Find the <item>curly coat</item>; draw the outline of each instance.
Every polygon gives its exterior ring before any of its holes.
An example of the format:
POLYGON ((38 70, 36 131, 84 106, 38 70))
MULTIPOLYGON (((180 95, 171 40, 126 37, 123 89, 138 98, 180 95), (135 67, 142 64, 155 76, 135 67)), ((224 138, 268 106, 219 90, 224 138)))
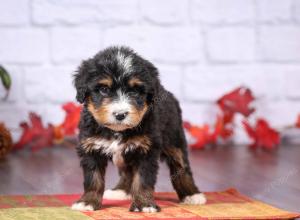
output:
MULTIPOLYGON (((110 159, 119 167, 120 180, 114 189, 120 189, 132 195, 132 204, 129 211, 141 211, 146 207, 152 207, 159 211, 160 209, 154 201, 153 195, 159 164, 159 158, 165 160, 170 169, 171 180, 180 200, 200 192, 194 183, 187 155, 187 145, 182 126, 181 110, 177 99, 161 85, 158 75, 158 71, 153 64, 141 57, 132 50, 126 47, 111 47, 97 53, 94 57, 83 62, 75 75, 74 83, 77 91, 77 99, 83 106, 80 123, 79 145, 77 149, 84 175, 84 193, 78 202, 82 202, 86 205, 90 205, 93 210, 100 209, 104 188, 104 176, 107 163, 110 159), (111 120, 110 107, 117 102, 119 92, 125 95, 127 102, 126 106, 133 111, 127 124, 107 122, 111 120)), ((128 117, 124 114, 117 114, 120 118, 128 117)))

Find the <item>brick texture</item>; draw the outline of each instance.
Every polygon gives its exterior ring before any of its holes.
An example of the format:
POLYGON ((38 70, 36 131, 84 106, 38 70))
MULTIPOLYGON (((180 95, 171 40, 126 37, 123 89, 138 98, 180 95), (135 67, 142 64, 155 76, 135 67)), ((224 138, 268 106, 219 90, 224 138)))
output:
POLYGON ((260 53, 260 58, 265 61, 286 62, 294 62, 300 61, 300 53, 298 52, 300 48, 300 43, 298 39, 300 38, 300 28, 292 26, 273 26, 271 27, 263 27, 259 28, 259 32, 258 41, 259 45, 258 46, 260 53))
POLYGON ((122 0, 90 0, 86 1, 82 0, 77 0, 73 1, 67 0, 56 1, 46 0, 33 0, 32 6, 33 8, 32 15, 34 24, 44 25, 61 24, 59 23, 78 25, 82 24, 97 23, 107 22, 110 23, 128 23, 132 22, 136 20, 138 7, 137 0, 127 0, 126 2, 122 0))
POLYGON ((75 92, 72 83, 72 75, 75 71, 71 68, 62 67, 52 67, 48 68, 42 67, 32 67, 25 69, 25 97, 27 102, 35 104, 38 103, 42 104, 46 102, 55 103, 61 103, 69 101, 73 101, 75 96, 75 92))
POLYGON ((80 63, 84 59, 91 57, 98 52, 99 48, 101 48, 101 35, 99 29, 95 28, 54 28, 51 33, 51 59, 56 63, 80 63))
POLYGON ((250 23, 254 20, 255 14, 255 6, 253 0, 192 0, 191 5, 191 14, 193 21, 202 23, 215 24, 233 24, 246 23, 250 23))
POLYGON ((158 24, 164 24, 168 25, 175 24, 182 24, 186 22, 188 17, 188 0, 177 1, 179 2, 173 5, 174 1, 175 0, 165 0, 163 1, 159 0, 155 0, 151 1, 141 1, 141 12, 144 19, 150 22, 152 22, 158 24), (157 6, 160 5, 160 7, 157 6))
POLYGON ((238 62, 251 61, 255 60, 255 30, 252 28, 246 28, 229 27, 225 28, 219 28, 208 31, 207 36, 207 49, 209 58, 213 61, 222 62, 238 62))
POLYGON ((47 32, 46 30, 37 29, 19 28, 15 29, 11 28, 2 28, 0 36, 0 58, 1 62, 10 63, 35 64, 44 62, 47 60, 49 52, 49 44, 47 32))
MULTIPOLYGON (((58 123, 62 120, 64 114, 59 105, 66 101, 74 101, 75 91, 72 85, 72 75, 82 60, 87 59, 106 46, 115 45, 128 45, 151 61, 158 67, 162 84, 180 99, 184 119, 197 123, 212 123, 217 111, 214 101, 226 92, 241 85, 250 87, 258 99, 255 105, 258 110, 255 116, 265 117, 270 120, 271 124, 279 128, 292 124, 300 110, 300 0, 125 0, 59 0, 2 0, 0 18, 0 62, 12 75, 13 83, 9 98, 6 102, 0 101, 0 121, 4 121, 14 132, 14 137, 21 133, 18 127, 20 121, 26 119, 29 111, 34 111, 42 115, 45 122, 58 123)), ((238 143, 248 141, 242 130, 241 126, 237 125, 235 139, 238 143)), ((0 84, 0 96, 5 92, 0 84)))
POLYGON ((293 6, 293 0, 287 0, 283 1, 279 0, 260 0, 258 1, 257 2, 258 6, 257 4, 258 13, 257 11, 258 20, 261 22, 270 22, 274 23, 283 22, 287 22, 291 20, 292 16, 292 10, 291 10, 293 6))
POLYGON ((7 1, 2 1, 0 2, 1 6, 0 21, 0 25, 14 26, 21 25, 25 25, 29 23, 30 19, 30 11, 29 13, 30 4, 29 0, 5 0, 7 1))
POLYGON ((127 45, 133 47, 141 54, 147 57, 151 60, 169 63, 190 63, 200 61, 202 60, 204 55, 203 51, 203 42, 199 29, 192 27, 185 27, 177 28, 149 27, 132 26, 128 27, 115 28, 108 30, 105 34, 104 45, 107 46, 116 44, 119 45, 127 45))

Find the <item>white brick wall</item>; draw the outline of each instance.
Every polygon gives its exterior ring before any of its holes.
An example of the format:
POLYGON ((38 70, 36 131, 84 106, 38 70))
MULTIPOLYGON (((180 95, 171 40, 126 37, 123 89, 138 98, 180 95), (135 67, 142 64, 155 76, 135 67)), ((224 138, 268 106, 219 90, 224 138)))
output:
POLYGON ((258 41, 260 53, 260 59, 265 61, 286 62, 296 62, 300 61, 300 52, 299 54, 300 46, 299 40, 300 38, 300 28, 296 26, 274 26, 276 27, 270 26, 272 27, 259 27, 259 34, 258 41))
POLYGON ((220 62, 242 62, 251 61, 255 60, 255 29, 250 27, 251 28, 245 27, 225 27, 223 28, 214 28, 207 31, 207 38, 206 36, 208 57, 211 61, 220 62))
POLYGON ((260 22, 272 22, 274 23, 277 22, 290 22, 292 17, 292 10, 291 10, 293 6, 293 0, 283 0, 285 1, 279 0, 261 0, 257 1, 258 6, 257 7, 257 16, 260 22))
POLYGON ((24 82, 25 90, 25 98, 26 102, 36 104, 45 104, 50 103, 57 104, 69 101, 69 100, 73 100, 74 96, 73 88, 71 82, 72 74, 74 66, 68 68, 66 67, 29 67, 25 68, 25 78, 24 82))
POLYGON ((191 8, 191 15, 192 21, 198 22, 202 24, 236 24, 253 23, 255 18, 255 9, 254 0, 192 0, 190 8, 191 8))
POLYGON ((93 56, 98 50, 101 46, 101 36, 100 31, 96 28, 65 28, 60 27, 58 28, 53 28, 51 31, 51 58, 53 62, 62 64, 70 62, 76 63, 80 63, 82 59, 93 56))
POLYGON ((138 52, 153 61, 176 64, 193 63, 203 60, 203 51, 202 43, 203 39, 199 30, 197 27, 158 27, 146 25, 144 26, 136 25, 132 26, 120 27, 108 29, 104 34, 104 46, 108 46, 116 44, 119 45, 127 45, 132 47, 138 52))
POLYGON ((229 91, 241 85, 244 85, 250 88, 254 92, 256 97, 271 100, 276 100, 282 98, 283 94, 283 87, 284 73, 280 72, 277 68, 263 66, 241 65, 229 65, 225 66, 218 66, 208 67, 198 66, 187 68, 183 85, 185 98, 190 101, 205 101, 212 102, 224 94, 224 91, 229 91))
MULTIPOLYGON (((216 113, 215 107, 212 103, 221 95, 239 85, 243 85, 251 87, 259 99, 255 104, 259 109, 256 115, 267 117, 273 125, 278 127, 292 123, 300 109, 300 0, 131 0, 0 0, 0 63, 12 73, 13 85, 9 99, 5 102, 0 101, 0 121, 4 121, 17 135, 19 121, 26 119, 29 111, 35 111, 42 115, 45 122, 57 123, 63 119, 63 113, 60 109, 60 104, 68 100, 74 100, 75 92, 72 86, 72 74, 81 61, 91 56, 99 50, 113 44, 130 46, 157 65, 160 71, 162 83, 178 97, 182 104, 184 118, 198 123, 211 121, 216 113)), ((238 131, 237 140, 244 141, 242 132, 238 131)), ((0 95, 5 91, 0 86, 0 95)))
POLYGON ((44 62, 48 59, 49 51, 49 37, 46 30, 42 29, 30 28, 22 28, 18 27, 12 28, 5 28, 1 28, 0 41, 1 42, 0 47, 0 59, 2 63, 11 63, 16 64, 14 63, 27 64, 38 64, 44 62))
POLYGON ((165 1, 157 0, 154 0, 150 1, 140 1, 141 5, 141 12, 144 19, 146 21, 152 22, 157 24, 174 25, 183 24, 187 22, 188 22, 188 16, 189 12, 188 8, 189 4, 188 0, 184 0, 178 1, 174 5, 174 0, 163 0, 165 1))
POLYGON ((20 25, 25 25, 29 23, 30 19, 30 13, 29 8, 30 10, 30 4, 29 0, 21 0, 23 1, 15 0, 6 0, 8 1, 1 0, 0 2, 1 6, 0 21, 0 25, 4 25, 2 26, 9 25, 13 25, 15 26, 20 25))

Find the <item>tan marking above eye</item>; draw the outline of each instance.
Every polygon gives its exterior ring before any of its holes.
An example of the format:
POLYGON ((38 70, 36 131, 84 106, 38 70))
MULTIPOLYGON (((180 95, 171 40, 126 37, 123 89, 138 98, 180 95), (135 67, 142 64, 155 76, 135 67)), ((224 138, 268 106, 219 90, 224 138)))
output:
POLYGON ((98 82, 99 84, 104 85, 110 87, 112 86, 112 82, 113 83, 111 78, 102 78, 104 79, 100 79, 98 82))
POLYGON ((130 87, 138 86, 143 84, 143 82, 139 79, 135 77, 133 78, 131 78, 128 83, 130 87))

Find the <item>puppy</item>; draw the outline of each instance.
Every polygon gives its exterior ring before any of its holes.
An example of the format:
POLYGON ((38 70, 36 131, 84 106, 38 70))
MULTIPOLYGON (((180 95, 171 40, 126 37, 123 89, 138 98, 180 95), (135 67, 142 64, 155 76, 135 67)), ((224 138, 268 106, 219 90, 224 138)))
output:
POLYGON ((206 200, 205 196, 198 189, 194 182, 187 155, 187 145, 182 126, 181 110, 175 97, 161 85, 158 76, 158 71, 153 64, 141 57, 132 50, 126 47, 111 47, 97 53, 94 57, 83 62, 75 76, 74 82, 77 92, 77 99, 83 106, 79 128, 80 132, 79 137, 80 143, 77 149, 84 175, 84 195, 74 204, 71 209, 88 211, 100 209, 103 195, 107 198, 116 199, 133 199, 129 211, 146 212, 160 212, 160 207, 155 203, 153 194, 156 181, 160 158, 165 160, 170 170, 171 182, 181 202, 188 204, 204 204, 206 200), (105 182, 104 178, 106 166, 110 159, 119 169, 120 179, 115 188, 104 193, 105 182))

